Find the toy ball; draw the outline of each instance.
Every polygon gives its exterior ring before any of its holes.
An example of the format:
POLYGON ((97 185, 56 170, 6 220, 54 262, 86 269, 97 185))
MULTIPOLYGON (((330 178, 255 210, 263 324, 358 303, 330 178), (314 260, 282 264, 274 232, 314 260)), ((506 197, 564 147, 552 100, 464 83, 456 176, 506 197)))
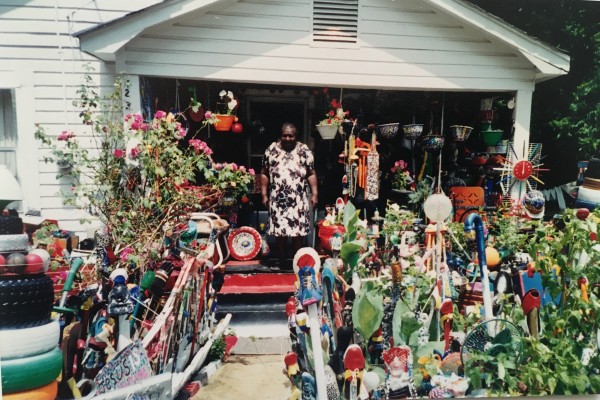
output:
POLYGON ((41 256, 37 254, 30 253, 25 256, 26 264, 25 273, 32 274, 36 274, 45 272, 44 269, 44 261, 41 256))
POLYGON ((20 253, 12 253, 7 257, 6 261, 6 265, 10 271, 17 274, 21 273, 25 270, 26 264, 26 259, 24 255, 20 253))
POLYGON ((491 268, 495 268, 500 264, 501 260, 499 252, 494 248, 489 246, 485 249, 487 267, 491 268))
POLYGON ((32 254, 40 256, 42 260, 43 264, 43 272, 47 272, 49 268, 51 259, 51 257, 48 251, 44 249, 38 248, 39 249, 35 249, 29 254, 32 254))
POLYGON ((242 133, 243 129, 243 125, 240 123, 237 122, 233 124, 231 128, 232 132, 237 134, 242 133))

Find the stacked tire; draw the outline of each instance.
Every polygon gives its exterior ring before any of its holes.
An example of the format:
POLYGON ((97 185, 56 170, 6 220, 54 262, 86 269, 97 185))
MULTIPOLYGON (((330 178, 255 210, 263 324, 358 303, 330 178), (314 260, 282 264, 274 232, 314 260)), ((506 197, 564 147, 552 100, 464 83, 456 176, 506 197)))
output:
POLYGON ((28 237, 23 232, 23 224, 20 218, 12 216, 0 216, 0 342, 1 378, 3 399, 11 400, 24 399, 38 400, 55 399, 57 394, 57 380, 62 368, 62 355, 58 347, 60 330, 58 321, 51 318, 54 295, 52 280, 45 274, 49 263, 49 255, 41 249, 28 254, 28 237))

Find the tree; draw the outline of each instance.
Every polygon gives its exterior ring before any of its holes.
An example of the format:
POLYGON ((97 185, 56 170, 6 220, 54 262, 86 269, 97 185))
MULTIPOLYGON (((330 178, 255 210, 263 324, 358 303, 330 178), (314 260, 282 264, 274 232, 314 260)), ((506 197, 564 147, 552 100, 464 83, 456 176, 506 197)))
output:
POLYGON ((500 2, 491 0, 470 0, 476 5, 531 35, 568 53, 571 57, 570 72, 565 76, 553 79, 537 85, 533 98, 531 128, 531 141, 547 142, 543 152, 547 157, 544 162, 552 171, 548 180, 557 183, 574 180, 577 159, 586 159, 594 155, 598 156, 600 149, 600 33, 600 3, 593 1, 571 1, 567 0, 535 1, 505 0, 500 2), (563 168, 567 164, 572 168, 563 168))

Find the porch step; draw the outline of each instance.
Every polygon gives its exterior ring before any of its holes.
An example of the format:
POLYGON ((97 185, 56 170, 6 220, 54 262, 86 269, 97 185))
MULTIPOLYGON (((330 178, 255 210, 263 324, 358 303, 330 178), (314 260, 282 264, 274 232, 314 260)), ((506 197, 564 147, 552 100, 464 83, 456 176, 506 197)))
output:
POLYGON ((292 273, 230 273, 224 275, 224 283, 219 293, 220 295, 239 294, 254 294, 283 293, 292 294, 295 290, 296 275, 292 273))
POLYGON ((220 292, 217 299, 218 305, 218 319, 229 312, 232 316, 229 326, 236 332, 239 340, 234 349, 234 354, 284 354, 289 350, 291 345, 287 323, 287 316, 285 312, 285 305, 291 293, 225 294, 220 292))

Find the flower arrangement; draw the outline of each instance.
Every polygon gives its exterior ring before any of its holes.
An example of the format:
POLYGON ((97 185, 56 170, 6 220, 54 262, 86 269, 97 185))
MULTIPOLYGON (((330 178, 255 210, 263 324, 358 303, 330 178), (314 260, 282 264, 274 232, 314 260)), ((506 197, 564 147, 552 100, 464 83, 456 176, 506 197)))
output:
POLYGON ((217 103, 217 107, 216 109, 218 114, 225 115, 234 115, 236 109, 238 104, 238 102, 235 98, 233 93, 230 91, 222 90, 219 94, 220 99, 217 103))
POLYGON ((212 168, 212 169, 206 172, 205 177, 208 183, 214 187, 223 191, 236 198, 238 198, 249 193, 252 189, 255 177, 255 173, 254 169, 246 167, 242 165, 238 166, 236 163, 215 163, 212 168))
POLYGON ((330 101, 331 110, 325 114, 325 118, 320 121, 318 125, 322 126, 325 125, 332 125, 338 127, 344 122, 345 118, 349 116, 349 111, 344 111, 341 102, 334 98, 330 101))
POLYGON ((413 179, 410 174, 410 171, 408 171, 408 163, 402 160, 398 160, 390 170, 391 174, 391 182, 393 190, 407 190, 413 182, 413 179))
POLYGON ((138 268, 144 269, 160 256, 155 244, 161 242, 162 226, 170 220, 186 214, 187 203, 180 188, 195 180, 196 176, 207 175, 210 170, 212 149, 203 141, 196 139, 185 142, 187 131, 178 120, 177 115, 158 110, 150 121, 137 114, 128 114, 123 118, 121 94, 123 90, 123 79, 117 79, 114 92, 104 97, 92 86, 91 79, 87 77, 78 92, 80 98, 74 103, 81 108, 80 114, 85 126, 89 127, 85 142, 71 132, 65 131, 56 136, 47 135, 41 126, 37 126, 36 137, 53 154, 46 161, 56 158, 72 161, 72 176, 78 177, 72 181, 70 190, 63 192, 63 203, 86 211, 107 227, 108 240, 117 255, 127 247, 127 261, 136 256, 138 268))

